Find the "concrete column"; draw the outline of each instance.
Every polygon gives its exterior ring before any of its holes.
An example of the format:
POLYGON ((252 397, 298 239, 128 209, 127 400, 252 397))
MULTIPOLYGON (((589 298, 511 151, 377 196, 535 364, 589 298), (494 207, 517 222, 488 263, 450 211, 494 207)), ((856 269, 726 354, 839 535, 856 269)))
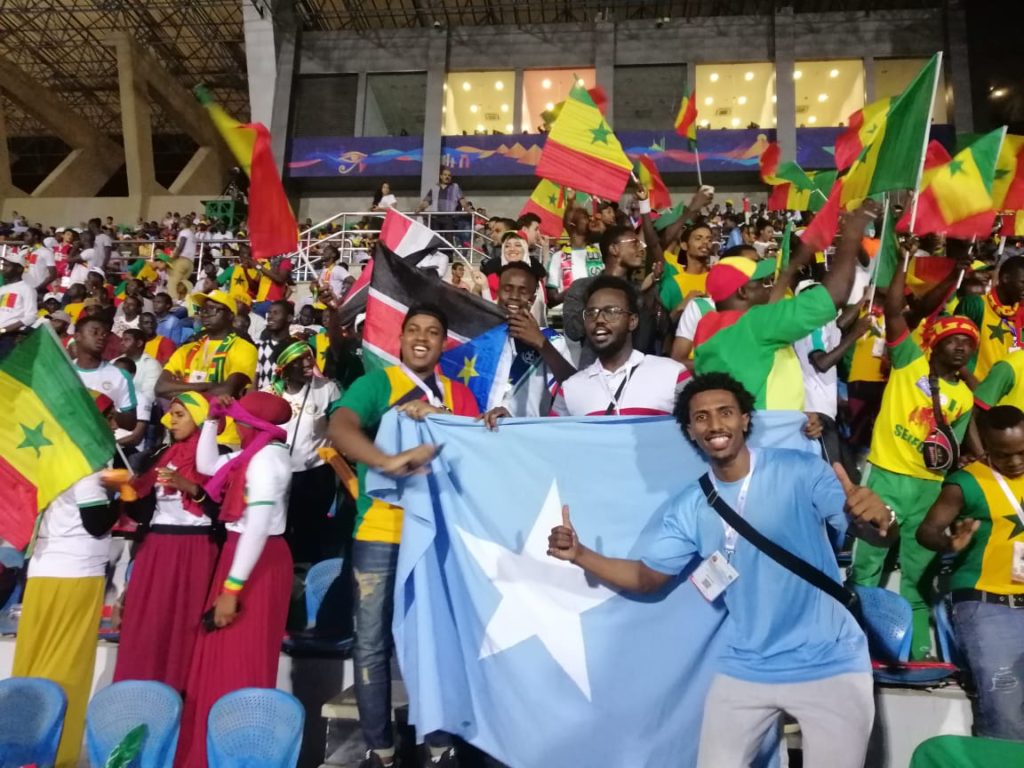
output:
POLYGON ((156 182, 153 153, 151 111, 147 81, 140 69, 134 43, 126 34, 113 39, 118 65, 119 93, 124 151, 129 195, 140 213, 146 210, 149 196, 162 190, 156 182))
POLYGON ((513 117, 512 121, 514 133, 521 133, 524 129, 522 122, 523 94, 524 80, 524 70, 518 67, 515 71, 512 111, 513 109, 513 117))
POLYGON ((423 161, 421 177, 421 196, 425 195, 432 185, 436 183, 441 160, 441 141, 443 124, 444 84, 446 76, 448 41, 448 30, 428 30, 424 33, 429 35, 429 47, 427 77, 425 93, 425 114, 422 157, 423 161))
POLYGON ((353 135, 359 137, 363 136, 365 132, 365 119, 367 96, 367 73, 364 71, 360 71, 357 76, 357 89, 354 113, 354 126, 353 135))
MULTIPOLYGON (((974 129, 974 118, 972 106, 972 97, 967 45, 965 12, 961 0, 947 0, 946 11, 946 53, 943 63, 947 86, 952 95, 952 108, 949 113, 958 133, 971 133, 974 129)), ((946 94, 938 93, 936 99, 945 98, 946 94)))
POLYGON ((9 197, 20 196, 20 191, 14 187, 11 174, 11 161, 8 147, 5 116, 2 110, 0 110, 0 209, 2 209, 3 200, 9 197))
POLYGON ((875 74, 875 60, 873 56, 869 55, 864 57, 863 62, 863 70, 865 98, 865 104, 869 104, 873 102, 877 99, 876 93, 875 74))
POLYGON ((271 119, 269 125, 273 153, 279 173, 284 178, 284 171, 290 140, 290 121, 294 79, 298 76, 299 65, 299 38, 301 34, 291 3, 279 3, 274 11, 275 30, 274 41, 277 50, 276 61, 276 75, 273 92, 273 103, 271 119))
POLYGON ((608 22, 598 22, 595 26, 594 38, 595 42, 594 54, 596 75, 596 81, 604 90, 608 98, 607 113, 610 120, 614 114, 614 76, 615 54, 615 25, 608 22))
POLYGON ((794 23, 792 6, 777 9, 774 18, 774 39, 776 78, 776 89, 777 141, 780 146, 782 157, 789 160, 796 160, 796 123, 795 84, 793 78, 795 66, 794 23))
POLYGON ((262 3, 262 15, 251 0, 238 0, 242 7, 245 50, 251 120, 269 126, 272 120, 277 72, 277 59, 275 49, 275 29, 270 3, 262 3))

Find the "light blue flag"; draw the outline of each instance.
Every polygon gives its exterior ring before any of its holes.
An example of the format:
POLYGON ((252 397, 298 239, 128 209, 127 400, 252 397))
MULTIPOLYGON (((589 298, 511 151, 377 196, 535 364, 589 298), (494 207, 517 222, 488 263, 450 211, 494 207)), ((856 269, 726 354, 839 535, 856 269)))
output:
MULTIPOLYGON (((524 768, 558 765, 629 768, 695 765, 705 694, 713 674, 725 609, 707 603, 687 580, 689 568, 661 594, 646 596, 623 595, 586 578, 579 568, 546 556, 548 533, 561 522, 561 504, 570 505, 573 523, 583 543, 609 556, 638 557, 647 537, 659 529, 661 505, 706 471, 707 467, 670 418, 523 419, 505 422, 493 433, 467 418, 438 416, 419 423, 389 412, 378 433, 378 445, 389 454, 426 442, 444 446, 428 474, 396 482, 371 472, 367 486, 373 494, 399 503, 406 509, 396 582, 394 629, 397 652, 410 698, 409 716, 420 737, 437 729, 456 734, 507 765, 524 768)), ((801 435, 802 413, 757 413, 751 444, 817 451, 817 445, 801 435)))
POLYGON ((439 364, 444 375, 451 379, 460 381, 470 389, 481 411, 486 410, 489 396, 504 346, 508 336, 508 323, 503 323, 472 339, 443 353, 439 364))

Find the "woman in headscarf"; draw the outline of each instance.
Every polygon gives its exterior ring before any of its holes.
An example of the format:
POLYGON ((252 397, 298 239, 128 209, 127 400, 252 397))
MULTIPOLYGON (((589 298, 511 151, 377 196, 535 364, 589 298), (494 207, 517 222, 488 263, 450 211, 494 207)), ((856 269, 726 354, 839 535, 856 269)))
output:
POLYGON ((201 393, 189 391, 176 395, 161 422, 168 430, 173 442, 155 456, 151 465, 121 491, 124 511, 143 526, 126 593, 114 682, 127 679, 160 681, 183 693, 218 553, 214 522, 217 509, 202 487, 209 478, 196 469, 196 452, 201 426, 208 416, 209 403, 201 393))
POLYGON ((341 543, 339 534, 328 515, 337 494, 337 477, 333 469, 319 456, 318 449, 328 446, 326 432, 330 414, 341 395, 338 385, 323 375, 316 366, 313 350, 307 341, 293 337, 279 346, 274 352, 275 366, 270 386, 271 391, 285 400, 291 408, 291 417, 285 426, 292 473, 292 490, 288 505, 286 537, 296 564, 312 564, 328 557, 338 557, 341 543))
POLYGON ((251 392, 237 401, 219 401, 211 405, 209 417, 231 416, 236 422, 243 450, 222 456, 217 453, 217 422, 208 419, 202 427, 196 453, 197 470, 214 476, 205 486, 210 497, 220 502, 220 519, 227 529, 226 541, 220 553, 205 605, 210 608, 203 616, 204 629, 197 643, 188 677, 176 766, 206 767, 207 720, 211 706, 226 693, 245 687, 275 688, 282 639, 285 632, 293 575, 293 562, 284 537, 287 503, 292 475, 283 426, 293 415, 287 401, 268 392, 251 392))
MULTIPOLYGON (((544 286, 548 272, 543 266, 530 257, 528 241, 517 231, 510 231, 502 235, 500 266, 517 261, 525 262, 537 277, 539 285, 544 286)), ((540 290, 530 311, 542 328, 546 326, 546 309, 544 291, 540 290)), ((491 300, 497 301, 500 268, 496 272, 487 276, 491 300)))

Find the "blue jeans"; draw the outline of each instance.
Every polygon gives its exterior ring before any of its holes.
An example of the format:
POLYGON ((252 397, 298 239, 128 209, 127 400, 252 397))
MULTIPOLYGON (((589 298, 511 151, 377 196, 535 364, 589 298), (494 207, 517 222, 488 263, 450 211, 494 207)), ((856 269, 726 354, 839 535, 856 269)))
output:
POLYGON ((1024 609, 974 601, 965 601, 954 604, 952 617, 957 640, 966 658, 977 692, 974 729, 977 736, 1014 740, 1024 740, 1024 644, 1020 641, 1024 634, 1024 609))

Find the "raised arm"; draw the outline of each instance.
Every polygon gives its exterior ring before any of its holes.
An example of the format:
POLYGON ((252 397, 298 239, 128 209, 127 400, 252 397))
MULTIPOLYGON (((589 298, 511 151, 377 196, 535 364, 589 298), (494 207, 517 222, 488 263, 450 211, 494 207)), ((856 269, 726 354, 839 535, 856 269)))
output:
POLYGON ((841 241, 830 269, 822 282, 828 291, 837 310, 842 309, 846 304, 853 286, 864 230, 868 222, 877 219, 881 210, 879 204, 871 200, 865 200, 861 207, 844 218, 841 225, 841 241))

